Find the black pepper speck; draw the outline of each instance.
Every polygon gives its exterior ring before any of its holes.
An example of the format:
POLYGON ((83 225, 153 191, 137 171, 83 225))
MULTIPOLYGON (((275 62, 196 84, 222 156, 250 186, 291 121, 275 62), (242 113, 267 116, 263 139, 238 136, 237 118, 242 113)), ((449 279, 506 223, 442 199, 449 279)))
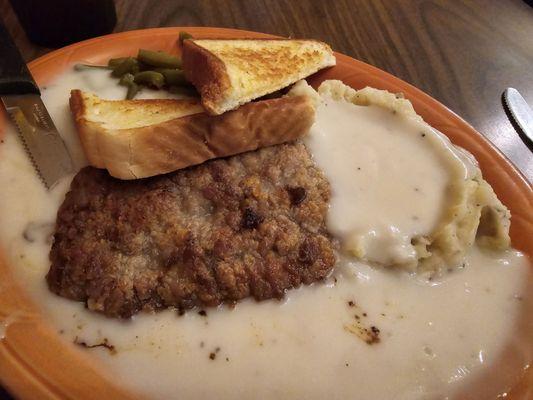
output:
POLYGON ((243 213, 242 221, 241 224, 244 229, 256 229, 263 220, 263 217, 256 213, 253 209, 249 208, 246 208, 243 213))
POLYGON ((296 206, 300 205, 306 198, 307 196, 307 192, 305 188, 301 187, 287 187, 286 189, 290 199, 291 205, 296 206))

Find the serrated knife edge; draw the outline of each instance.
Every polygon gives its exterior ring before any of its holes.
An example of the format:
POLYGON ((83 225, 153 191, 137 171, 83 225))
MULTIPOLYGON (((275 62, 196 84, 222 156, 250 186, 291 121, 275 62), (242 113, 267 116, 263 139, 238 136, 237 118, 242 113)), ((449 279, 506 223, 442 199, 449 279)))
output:
POLYGON ((60 179, 64 176, 72 173, 74 169, 72 161, 67 149, 44 105, 39 95, 35 94, 27 94, 25 95, 9 95, 0 97, 30 159, 44 185, 49 189, 60 179))
POLYGON ((49 189, 63 176, 73 172, 73 166, 71 158, 62 139, 57 130, 40 96, 40 91, 16 46, 0 18, 0 98, 16 128, 33 165, 34 165, 44 184, 49 189))
POLYGON ((21 132, 21 128, 19 124, 15 114, 18 110, 8 110, 7 112, 14 126, 18 136, 21 141, 25 151, 29 159, 39 178, 45 186, 49 189, 51 185, 46 181, 38 167, 38 166, 33 156, 25 139, 23 134, 21 132))

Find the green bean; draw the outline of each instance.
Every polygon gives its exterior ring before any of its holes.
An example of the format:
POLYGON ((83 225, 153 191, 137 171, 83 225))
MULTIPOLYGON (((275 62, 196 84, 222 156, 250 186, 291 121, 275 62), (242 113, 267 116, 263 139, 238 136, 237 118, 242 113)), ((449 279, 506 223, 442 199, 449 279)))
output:
POLYGON ((139 72, 146 71, 150 71, 157 70, 157 68, 155 68, 152 66, 138 60, 139 70, 139 72))
POLYGON ((179 37, 178 42, 180 46, 183 45, 183 41, 187 39, 192 39, 193 37, 190 33, 182 31, 183 32, 179 32, 179 37))
POLYGON ((139 72, 139 67, 137 59, 136 59, 132 57, 128 57, 115 67, 114 68, 112 72, 112 75, 116 77, 120 77, 127 73, 131 73, 134 74, 138 72, 139 72))
POLYGON ((74 70, 79 71, 85 70, 88 69, 111 69, 107 66, 99 65, 83 64, 79 63, 81 64, 75 64, 74 66, 74 70))
POLYGON ((124 86, 128 86, 134 83, 134 75, 130 73, 126 73, 120 78, 119 83, 120 85, 124 86))
POLYGON ((177 57, 161 51, 153 51, 142 49, 140 49, 138 55, 138 60, 146 64, 150 65, 154 67, 175 69, 176 68, 181 68, 182 63, 181 60, 177 57))
POLYGON ((134 98, 135 96, 139 91, 140 90, 139 85, 138 85, 134 82, 132 82, 128 87, 126 98, 128 100, 130 100, 134 98))
POLYGON ((144 72, 139 72, 134 75, 134 83, 141 84, 149 86, 153 86, 159 89, 165 84, 165 80, 164 76, 160 73, 155 71, 142 71, 144 72))
POLYGON ((116 67, 128 58, 129 57, 118 57, 120 58, 115 58, 109 59, 108 64, 109 67, 114 68, 116 67))
POLYGON ((183 71, 179 69, 167 69, 159 68, 154 70, 162 74, 165 78, 165 84, 169 86, 176 85, 180 86, 189 83, 186 79, 183 71))
POLYGON ((176 94, 188 97, 199 97, 199 95, 195 88, 191 85, 189 86, 170 86, 167 90, 171 93, 176 94))
POLYGON ((119 81, 119 85, 126 86, 127 88, 127 92, 126 99, 132 99, 136 95, 140 88, 139 87, 134 81, 134 77, 135 76, 130 73, 126 73, 121 77, 119 81))

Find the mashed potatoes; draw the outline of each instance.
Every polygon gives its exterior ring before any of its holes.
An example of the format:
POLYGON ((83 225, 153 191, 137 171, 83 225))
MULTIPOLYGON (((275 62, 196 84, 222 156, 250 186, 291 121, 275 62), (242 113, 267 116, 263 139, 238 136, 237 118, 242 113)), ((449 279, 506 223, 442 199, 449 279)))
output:
POLYGON ((368 87, 357 91, 338 81, 326 81, 319 88, 317 93, 303 82, 296 85, 292 93, 306 92, 315 98, 317 105, 317 120, 306 142, 318 164, 329 178, 332 188, 332 199, 327 226, 333 234, 340 238, 344 252, 362 260, 379 265, 401 267, 410 270, 433 272, 462 265, 465 253, 475 242, 491 248, 502 249, 509 247, 510 212, 498 199, 490 186, 483 178, 475 160, 468 152, 453 145, 444 135, 430 127, 414 110, 411 103, 400 95, 368 87))

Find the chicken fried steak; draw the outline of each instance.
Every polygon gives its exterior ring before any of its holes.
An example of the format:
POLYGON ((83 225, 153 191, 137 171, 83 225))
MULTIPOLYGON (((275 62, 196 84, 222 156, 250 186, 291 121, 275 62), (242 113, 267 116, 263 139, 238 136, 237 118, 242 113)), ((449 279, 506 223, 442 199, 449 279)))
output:
POLYGON ((210 161, 198 166, 143 180, 123 181, 110 177, 106 171, 88 167, 78 173, 58 213, 53 247, 50 254, 51 266, 47 279, 50 289, 61 296, 85 302, 89 308, 113 317, 127 318, 139 311, 173 307, 185 309, 197 306, 215 306, 223 302, 233 302, 251 296, 258 300, 283 297, 285 290, 326 278, 335 263, 334 242, 326 231, 325 222, 330 194, 329 184, 320 170, 315 167, 310 155, 302 143, 274 146, 228 158, 210 161))

